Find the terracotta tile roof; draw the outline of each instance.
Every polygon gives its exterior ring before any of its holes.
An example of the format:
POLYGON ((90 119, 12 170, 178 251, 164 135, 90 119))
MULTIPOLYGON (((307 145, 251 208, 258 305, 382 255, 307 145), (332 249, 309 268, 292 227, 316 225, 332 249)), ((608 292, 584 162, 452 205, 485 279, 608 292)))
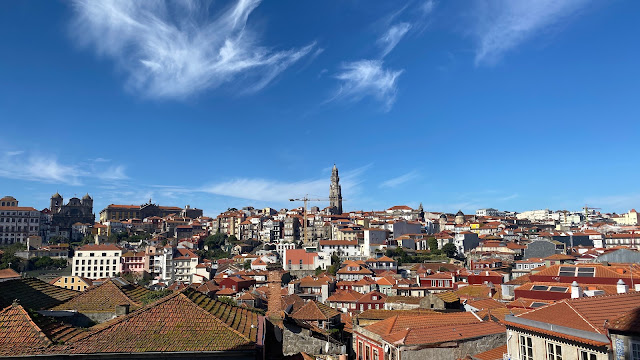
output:
POLYGON ((7 269, 0 270, 0 279, 5 279, 20 278, 20 274, 12 269, 9 268, 7 269))
POLYGON ((286 295, 281 298, 281 302, 282 310, 285 311, 290 305, 292 310, 288 313, 293 313, 299 310, 305 303, 303 299, 299 296, 295 294, 289 294, 291 295, 286 295))
POLYGON ((76 296, 61 304, 52 307, 51 310, 75 310, 81 313, 86 312, 103 312, 114 313, 116 305, 130 305, 130 309, 133 310, 143 305, 140 298, 151 291, 144 288, 126 283, 122 285, 118 285, 113 279, 109 279, 100 285, 91 287, 76 296), (127 287, 128 293, 124 292, 127 287), (131 295, 135 296, 135 298, 130 296, 131 295))
POLYGON ((415 304, 419 304, 422 298, 418 297, 402 296, 388 296, 386 299, 385 303, 396 303, 415 304))
POLYGON ((338 290, 326 299, 327 302, 354 302, 358 300, 358 299, 362 297, 362 294, 354 290, 338 290))
POLYGON ((48 308, 68 300, 81 292, 52 285, 36 278, 20 278, 22 279, 11 280, 0 282, 0 307, 5 307, 12 304, 14 299, 18 299, 20 304, 26 308, 37 310, 48 308))
POLYGON ((201 293, 192 289, 186 289, 183 293, 196 304, 208 312, 220 319, 233 329, 241 333, 254 342, 259 343, 261 334, 259 332, 261 328, 260 322, 261 316, 261 312, 255 309, 243 308, 226 304, 208 297, 201 293))
MULTIPOLYGON (((640 303, 640 293, 636 292, 627 294, 613 295, 609 295, 563 300, 550 305, 546 306, 526 312, 517 317, 537 321, 601 334, 606 334, 605 323, 613 321, 626 312, 630 311, 638 307, 640 303)), ((518 327, 521 325, 515 324, 513 325, 518 327)))
POLYGON ((543 306, 545 306, 541 304, 550 304, 556 302, 553 300, 542 300, 538 299, 524 298, 521 297, 519 298, 508 303, 507 302, 507 307, 512 308, 528 308, 532 309, 536 307, 543 306), (539 306, 534 306, 534 303, 538 303, 539 306))
MULTIPOLYGON (((367 326, 366 329, 382 336, 410 328, 422 328, 445 325, 467 324, 481 321, 476 316, 469 312, 453 313, 439 313, 431 311, 424 314, 407 314, 400 311, 395 311, 392 316, 367 326)), ((362 318, 363 313, 358 318, 362 318)))
POLYGON ((608 330, 615 332, 620 332, 631 333, 636 335, 640 335, 640 303, 639 306, 632 310, 627 312, 616 318, 611 320, 606 327, 608 330))
POLYGON ((183 293, 178 292, 129 314, 92 328, 89 334, 67 346, 64 350, 72 354, 119 353, 164 352, 184 352, 239 351, 255 349, 255 342, 243 334, 232 328, 219 318, 196 304, 183 293))
MULTIPOLYGON (((482 298, 491 298, 490 291, 491 290, 488 286, 484 285, 468 285, 458 289, 454 291, 460 298, 471 298, 475 299, 482 298)), ((496 294, 492 297, 496 298, 500 295, 500 286, 498 286, 494 289, 497 290, 496 294)))
POLYGON ((0 356, 31 355, 41 354, 53 343, 33 321, 31 317, 25 309, 20 305, 15 303, 5 308, 0 311, 0 356))
POLYGON ((309 301, 297 311, 290 316, 293 318, 299 320, 309 321, 320 320, 328 320, 332 318, 340 315, 340 312, 324 304, 313 301, 309 301))
POLYGON ((529 310, 522 308, 508 308, 504 307, 502 308, 486 309, 476 312, 476 315, 484 321, 493 321, 497 322, 504 323, 506 315, 518 315, 529 310))
POLYGON ((472 356, 472 359, 477 360, 501 360, 503 359, 503 355, 508 353, 507 346, 506 344, 496 348, 480 353, 476 354, 472 356))
POLYGON ((434 295, 442 300, 447 303, 450 303, 455 302, 460 300, 459 296, 454 292, 450 291, 446 291, 446 292, 435 293, 434 295))
POLYGON ((497 301, 493 299, 481 299, 479 300, 468 300, 466 303, 471 306, 479 310, 488 309, 502 308, 506 307, 506 305, 497 301))
POLYGON ((459 324, 457 325, 435 326, 426 331, 424 327, 420 328, 413 328, 383 337, 385 340, 399 344, 410 345, 433 344, 477 338, 489 335, 504 333, 506 330, 503 325, 493 322, 477 322, 479 323, 459 324))

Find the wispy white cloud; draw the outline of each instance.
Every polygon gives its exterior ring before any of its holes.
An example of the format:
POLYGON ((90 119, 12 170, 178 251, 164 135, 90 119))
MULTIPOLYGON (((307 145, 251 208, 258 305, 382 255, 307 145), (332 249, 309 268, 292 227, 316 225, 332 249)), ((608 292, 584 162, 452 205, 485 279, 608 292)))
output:
POLYGON ((384 35, 378 39, 378 43, 383 49, 382 57, 384 57, 390 53, 404 36, 405 36, 411 27, 410 23, 402 22, 403 23, 396 24, 390 27, 384 35))
POLYGON ((20 155, 24 153, 24 151, 20 150, 16 151, 7 151, 5 154, 8 156, 15 156, 20 155))
POLYGON ((82 185, 82 178, 92 178, 107 181, 122 180, 127 179, 124 166, 120 165, 109 166, 106 170, 89 163, 83 163, 71 164, 59 162, 55 156, 21 152, 5 152, 5 154, 0 156, 0 177, 49 183, 54 183, 72 185, 82 185))
POLYGON ((422 3, 419 8, 423 16, 430 15, 434 10, 436 6, 436 2, 433 0, 427 0, 422 3))
POLYGON ((496 62, 506 53, 537 34, 554 26, 579 12, 591 0, 548 0, 526 1, 492 0, 479 1, 479 6, 475 13, 476 26, 473 32, 477 40, 475 59, 476 65, 485 64, 492 64, 496 62))
POLYGON ((260 90, 287 68, 312 51, 316 43, 299 48, 276 51, 260 44, 256 35, 247 25, 248 17, 259 4, 260 0, 241 0, 215 16, 211 15, 210 2, 192 1, 187 0, 169 3, 164 1, 74 0, 75 17, 73 34, 82 45, 93 46, 100 55, 114 59, 120 67, 128 73, 128 86, 135 91, 154 98, 182 98, 209 89, 215 89, 224 84, 237 85, 240 92, 252 92, 260 90))
MULTIPOLYGON (((328 194, 329 190, 329 182, 327 178, 302 180, 293 182, 272 180, 270 179, 240 178, 207 185, 197 190, 207 193, 250 200, 275 202, 279 203, 286 202, 292 198, 299 198, 309 194, 315 196, 324 197, 317 194, 328 194)), ((352 194, 356 194, 359 190, 358 188, 362 181, 361 175, 371 166, 367 165, 350 171, 344 172, 341 176, 341 184, 343 191, 343 195, 352 194)))
POLYGON ((418 173, 415 171, 411 171, 411 172, 392 178, 385 181, 380 184, 380 187, 386 187, 393 188, 405 183, 418 177, 418 173))
POLYGON ((386 111, 390 110, 395 100, 397 89, 397 80, 404 70, 390 70, 383 68, 383 62, 380 60, 361 60, 359 61, 345 63, 342 68, 342 71, 335 76, 341 83, 339 88, 332 99, 338 99, 343 98, 358 101, 367 96, 371 96, 382 102, 386 111))

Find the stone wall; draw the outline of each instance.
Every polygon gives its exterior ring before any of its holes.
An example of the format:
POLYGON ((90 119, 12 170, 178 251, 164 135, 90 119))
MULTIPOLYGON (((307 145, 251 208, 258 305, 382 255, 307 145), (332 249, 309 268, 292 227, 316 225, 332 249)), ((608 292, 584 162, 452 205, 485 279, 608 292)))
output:
POLYGON ((454 360, 463 358, 467 355, 474 355, 506 344, 506 331, 505 333, 497 334, 471 340, 459 342, 457 347, 437 347, 418 350, 405 350, 401 357, 404 360, 410 360, 433 359, 445 360, 449 359, 454 360))
POLYGON ((285 356, 296 354, 300 352, 304 352, 311 355, 332 354, 344 354, 346 350, 346 346, 333 342, 328 342, 312 336, 310 331, 291 324, 286 324, 283 333, 283 342, 282 349, 285 356), (329 344, 328 352, 327 349, 327 344, 329 344))

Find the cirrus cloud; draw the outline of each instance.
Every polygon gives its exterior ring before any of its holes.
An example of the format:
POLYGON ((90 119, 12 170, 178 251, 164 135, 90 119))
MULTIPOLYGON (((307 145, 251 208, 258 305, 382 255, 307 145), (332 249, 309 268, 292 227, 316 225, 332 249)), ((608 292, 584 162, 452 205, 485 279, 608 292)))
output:
POLYGON ((177 2, 108 0, 102 1, 74 0, 75 19, 72 32, 81 45, 94 47, 98 54, 113 59, 128 75, 128 87, 133 91, 155 98, 183 98, 205 90, 218 88, 225 83, 240 86, 239 92, 255 92, 266 86, 279 74, 306 55, 315 47, 315 42, 300 48, 277 51, 261 45, 255 33, 250 30, 247 24, 249 16, 260 4, 260 0, 241 0, 215 16, 211 14, 209 3, 192 0, 186 0, 177 2))

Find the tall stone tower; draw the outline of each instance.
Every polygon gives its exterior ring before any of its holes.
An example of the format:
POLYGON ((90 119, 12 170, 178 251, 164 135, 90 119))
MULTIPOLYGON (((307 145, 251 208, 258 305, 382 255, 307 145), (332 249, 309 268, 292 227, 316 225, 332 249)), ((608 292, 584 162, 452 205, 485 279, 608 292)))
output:
POLYGON ((341 187, 339 183, 339 179, 338 170, 335 164, 334 165, 331 177, 330 193, 329 197, 330 201, 330 206, 332 209, 333 214, 343 214, 342 202, 341 187))

